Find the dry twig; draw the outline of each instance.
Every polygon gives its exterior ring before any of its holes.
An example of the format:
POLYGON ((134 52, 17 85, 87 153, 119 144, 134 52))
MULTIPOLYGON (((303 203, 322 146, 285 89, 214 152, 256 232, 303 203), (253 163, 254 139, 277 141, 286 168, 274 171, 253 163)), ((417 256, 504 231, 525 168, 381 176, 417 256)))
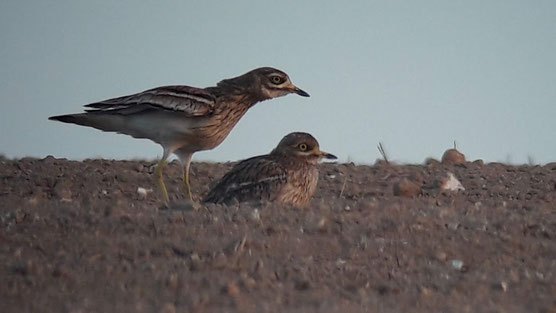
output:
POLYGON ((389 161, 387 155, 383 146, 382 142, 379 142, 378 146, 377 146, 379 151, 381 154, 384 160, 388 165, 389 163, 389 161))

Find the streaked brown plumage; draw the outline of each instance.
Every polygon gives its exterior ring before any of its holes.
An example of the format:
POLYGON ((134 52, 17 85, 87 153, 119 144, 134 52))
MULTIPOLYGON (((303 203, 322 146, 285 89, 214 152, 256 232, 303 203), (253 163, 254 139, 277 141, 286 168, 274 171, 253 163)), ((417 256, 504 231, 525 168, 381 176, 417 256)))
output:
POLYGON ((86 105, 85 113, 54 116, 48 119, 92 127, 105 131, 122 133, 137 138, 146 138, 163 145, 163 155, 155 171, 156 177, 161 189, 165 203, 168 203, 168 195, 162 179, 162 170, 168 156, 173 153, 179 157, 184 169, 184 183, 187 197, 191 199, 189 180, 189 169, 192 156, 197 151, 213 149, 221 143, 248 109, 258 102, 294 93, 307 97, 309 96, 306 92, 294 86, 285 72, 269 67, 263 67, 251 71, 238 77, 223 80, 214 87, 200 88, 185 86, 163 86, 135 94, 102 101, 86 105))
POLYGON ((336 159, 334 155, 320 151, 318 143, 314 137, 307 133, 295 132, 285 136, 270 154, 258 156, 244 160, 235 165, 231 170, 220 179, 204 198, 203 202, 224 203, 265 200, 263 201, 275 201, 300 206, 307 205, 315 192, 318 181, 318 174, 317 163, 321 158, 336 159))

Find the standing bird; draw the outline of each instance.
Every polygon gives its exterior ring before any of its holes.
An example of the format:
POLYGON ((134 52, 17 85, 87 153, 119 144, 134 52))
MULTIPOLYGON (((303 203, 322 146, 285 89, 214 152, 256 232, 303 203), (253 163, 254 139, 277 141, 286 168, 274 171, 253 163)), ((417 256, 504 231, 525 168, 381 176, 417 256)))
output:
POLYGON ((253 157, 242 161, 237 164, 215 184, 203 200, 204 202, 221 203, 232 203, 235 199, 239 202, 259 200, 276 201, 303 207, 308 204, 316 189, 318 181, 317 162, 323 158, 330 159, 338 159, 334 155, 321 151, 317 141, 311 134, 300 132, 294 132, 285 136, 270 154, 253 157))
POLYGON ((309 98, 309 94, 293 85, 286 73, 272 67, 263 67, 248 72, 238 77, 222 80, 215 87, 199 88, 184 86, 163 86, 135 94, 106 100, 85 105, 85 113, 72 114, 48 117, 52 120, 92 127, 105 131, 126 134, 136 138, 147 138, 163 146, 163 155, 155 170, 155 177, 161 189, 164 201, 167 205, 169 198, 162 176, 163 168, 169 155, 173 153, 177 155, 183 166, 183 179, 187 198, 192 200, 189 178, 190 162, 194 152, 213 149, 223 141, 247 110, 258 102, 294 93, 309 98))

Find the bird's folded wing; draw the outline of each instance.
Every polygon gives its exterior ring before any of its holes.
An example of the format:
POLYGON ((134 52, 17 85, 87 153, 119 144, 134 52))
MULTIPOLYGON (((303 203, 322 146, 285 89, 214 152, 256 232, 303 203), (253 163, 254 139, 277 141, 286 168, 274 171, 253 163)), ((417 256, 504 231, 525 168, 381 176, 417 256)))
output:
POLYGON ((216 101, 215 97, 204 89, 197 88, 186 86, 165 86, 148 90, 135 94, 106 100, 86 105, 84 106, 88 108, 87 112, 103 111, 104 112, 111 112, 119 114, 133 114, 148 109, 156 109, 173 111, 182 113, 188 116, 203 116, 211 114, 214 109, 216 101))
POLYGON ((278 193, 287 181, 287 177, 285 169, 279 164, 267 156, 261 156, 248 159, 243 161, 234 166, 211 190, 204 200, 206 202, 227 202, 235 198, 239 201, 249 200, 272 200, 272 196, 278 193))

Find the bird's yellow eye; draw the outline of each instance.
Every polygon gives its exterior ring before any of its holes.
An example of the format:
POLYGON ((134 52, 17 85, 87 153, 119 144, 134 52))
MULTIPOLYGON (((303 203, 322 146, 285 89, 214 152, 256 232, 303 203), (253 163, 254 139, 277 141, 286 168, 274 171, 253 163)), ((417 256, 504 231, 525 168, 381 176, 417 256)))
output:
POLYGON ((281 78, 283 77, 277 76, 271 76, 270 79, 272 83, 278 85, 283 83, 285 81, 281 78))
POLYGON ((303 144, 299 144, 299 146, 298 146, 301 151, 306 151, 308 147, 306 144, 302 143, 303 144))

